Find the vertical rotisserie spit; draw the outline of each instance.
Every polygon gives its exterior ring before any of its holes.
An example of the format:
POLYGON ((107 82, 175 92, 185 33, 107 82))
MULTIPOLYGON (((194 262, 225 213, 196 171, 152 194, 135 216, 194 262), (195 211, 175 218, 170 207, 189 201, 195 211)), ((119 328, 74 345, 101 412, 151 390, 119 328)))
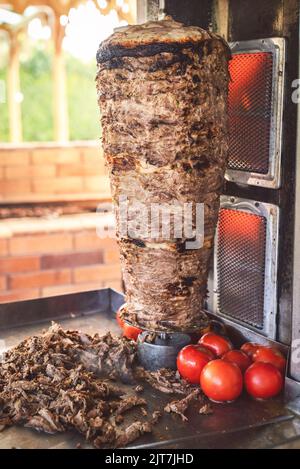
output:
POLYGON ((209 259, 211 254, 219 207, 219 196, 223 183, 227 157, 227 124, 226 111, 229 49, 221 38, 197 27, 188 27, 169 19, 121 28, 100 45, 97 55, 98 68, 97 81, 98 98, 102 117, 103 145, 105 157, 110 173, 113 200, 116 206, 117 232, 126 292, 127 307, 125 317, 132 323, 148 330, 186 330, 201 323, 203 319, 201 309, 206 293, 209 259), (157 215, 150 216, 156 204, 192 204, 195 215, 195 204, 204 204, 204 242, 201 248, 187 249, 185 236, 179 237, 171 230, 170 237, 153 236, 153 216, 163 232, 165 222, 157 215), (148 211, 141 222, 149 233, 143 236, 124 234, 122 230, 122 211, 127 206, 129 221, 134 219, 136 213, 129 208, 138 202, 148 211))

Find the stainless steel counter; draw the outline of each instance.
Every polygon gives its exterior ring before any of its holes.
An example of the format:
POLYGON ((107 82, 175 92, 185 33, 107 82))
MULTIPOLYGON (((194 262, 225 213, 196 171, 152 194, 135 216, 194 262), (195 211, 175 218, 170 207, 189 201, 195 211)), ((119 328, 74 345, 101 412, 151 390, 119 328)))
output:
MULTIPOLYGON (((244 395, 234 403, 225 405, 213 404, 213 414, 206 416, 198 414, 195 406, 191 406, 187 413, 189 422, 182 422, 179 416, 164 414, 151 435, 145 435, 135 442, 133 448, 260 448, 292 445, 300 448, 300 419, 288 410, 284 396, 272 400, 257 402, 244 395)), ((101 334, 109 330, 114 333, 120 333, 115 317, 115 312, 123 302, 122 295, 109 289, 99 291, 68 295, 52 298, 0 305, 0 348, 6 349, 15 345, 27 336, 37 334, 49 326, 53 319, 60 323, 64 328, 77 329, 93 334, 97 332, 101 334)), ((79 442, 83 448, 88 446, 79 435, 73 433, 53 435, 40 434, 32 430, 16 427, 12 427, 4 430, 0 435, 0 448, 74 448, 79 442)), ((146 386, 145 393, 149 411, 163 408, 170 397, 146 386)), ((244 339, 259 341, 259 336, 240 327, 235 330, 232 324, 226 324, 230 329, 230 335, 237 343, 244 339)), ((140 411, 136 410, 127 418, 131 421, 141 417, 140 411)), ((133 387, 127 386, 129 392, 133 387)))

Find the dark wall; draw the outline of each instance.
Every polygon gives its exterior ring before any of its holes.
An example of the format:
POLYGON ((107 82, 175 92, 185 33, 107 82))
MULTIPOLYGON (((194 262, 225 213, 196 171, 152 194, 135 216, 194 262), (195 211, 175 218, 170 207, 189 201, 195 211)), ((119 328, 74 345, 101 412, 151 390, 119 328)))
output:
POLYGON ((188 25, 194 25, 199 26, 205 29, 208 29, 210 24, 212 21, 212 12, 214 1, 212 0, 176 0, 178 1, 170 0, 165 0, 165 10, 169 16, 170 15, 176 20, 183 22, 188 25))
MULTIPOLYGON (((228 0, 229 8, 229 40, 244 40, 281 35, 282 29, 282 12, 284 0, 228 0)), ((183 22, 189 25, 196 25, 205 29, 209 28, 213 21, 215 7, 218 0, 165 0, 165 11, 175 19, 183 22)), ((154 0, 149 0, 150 3, 154 0)))
POLYGON ((229 40, 245 40, 262 38, 263 37, 282 36, 282 12, 284 0, 229 0, 229 40))

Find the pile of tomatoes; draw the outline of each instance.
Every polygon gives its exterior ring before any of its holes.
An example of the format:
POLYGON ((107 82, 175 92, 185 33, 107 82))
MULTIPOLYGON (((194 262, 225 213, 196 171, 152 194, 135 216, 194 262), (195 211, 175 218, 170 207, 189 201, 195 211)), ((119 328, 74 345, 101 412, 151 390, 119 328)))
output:
POLYGON ((177 359, 177 367, 181 376, 189 382, 195 384, 200 384, 201 389, 208 398, 216 402, 232 402, 240 396, 244 388, 249 395, 257 399, 265 399, 273 397, 279 394, 283 388, 286 360, 279 350, 268 346, 264 346, 254 343, 245 343, 240 350, 235 350, 230 340, 226 337, 212 332, 208 332, 202 336, 197 344, 184 347, 179 353, 177 359))
MULTIPOLYGON (((240 349, 234 349, 232 343, 226 336, 212 332, 206 332, 196 344, 185 346, 179 353, 177 359, 177 367, 181 376, 190 383, 199 385, 206 396, 214 402, 232 402, 240 396, 244 388, 249 395, 257 399, 266 399, 271 398, 279 394, 283 388, 286 360, 280 351, 273 347, 265 346, 250 342, 243 344, 240 349)), ((117 312, 117 320, 126 338, 136 341, 142 330, 123 321, 120 315, 121 309, 117 312)))

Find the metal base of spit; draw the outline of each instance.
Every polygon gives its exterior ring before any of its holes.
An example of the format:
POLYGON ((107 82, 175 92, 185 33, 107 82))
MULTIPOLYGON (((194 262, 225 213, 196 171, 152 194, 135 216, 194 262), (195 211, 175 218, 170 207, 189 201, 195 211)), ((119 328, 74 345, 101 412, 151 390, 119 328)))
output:
POLYGON ((139 335, 137 342, 137 353, 139 362, 146 370, 155 371, 162 368, 169 368, 175 370, 177 369, 176 362, 177 356, 180 350, 185 346, 191 343, 191 339, 189 335, 182 333, 171 333, 161 332, 154 335, 145 331, 139 335), (148 342, 150 338, 151 342, 148 342))
POLYGON ((137 342, 137 355, 140 366, 141 364, 146 370, 155 371, 162 368, 168 368, 173 370, 177 370, 177 356, 180 350, 185 346, 191 343, 193 335, 194 335, 201 330, 207 329, 210 321, 208 317, 206 321, 201 323, 201 325, 192 327, 187 330, 148 330, 139 325, 131 323, 128 317, 128 313, 126 303, 124 303, 119 310, 120 318, 128 325, 134 327, 139 327, 142 331, 138 337, 137 342))

